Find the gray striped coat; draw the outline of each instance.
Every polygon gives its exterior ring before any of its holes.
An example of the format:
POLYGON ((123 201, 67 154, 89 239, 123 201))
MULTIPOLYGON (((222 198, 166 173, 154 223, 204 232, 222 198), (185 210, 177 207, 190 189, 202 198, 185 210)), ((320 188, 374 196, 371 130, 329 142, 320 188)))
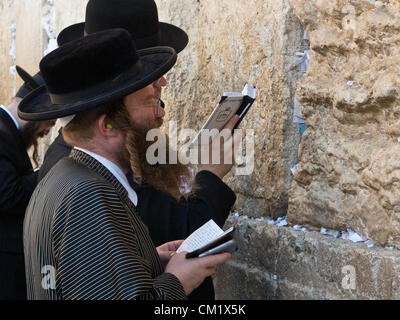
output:
POLYGON ((157 252, 145 226, 137 214, 134 206, 129 199, 126 191, 116 178, 98 161, 86 154, 74 149, 70 156, 59 161, 39 184, 35 190, 28 206, 24 223, 24 248, 26 268, 28 298, 44 300, 99 299, 187 299, 182 286, 174 275, 165 273, 157 252))

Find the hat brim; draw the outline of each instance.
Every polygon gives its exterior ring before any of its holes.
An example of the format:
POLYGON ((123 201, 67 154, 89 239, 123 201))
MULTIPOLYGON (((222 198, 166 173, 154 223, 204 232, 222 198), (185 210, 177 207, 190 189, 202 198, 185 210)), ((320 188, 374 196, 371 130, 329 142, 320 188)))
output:
POLYGON ((176 53, 172 48, 166 47, 156 47, 137 51, 142 67, 140 72, 135 74, 131 69, 118 76, 118 78, 127 79, 122 82, 118 81, 110 80, 107 85, 107 89, 100 88, 96 91, 91 88, 87 97, 78 99, 74 103, 60 104, 56 104, 52 103, 47 87, 44 85, 33 91, 24 98, 20 103, 18 107, 18 114, 21 119, 29 121, 40 121, 61 118, 70 115, 89 110, 106 103, 116 100, 141 89, 152 83, 161 77, 172 68, 176 61, 177 57, 176 53))
MULTIPOLYGON (((189 40, 187 35, 185 31, 178 27, 167 23, 159 22, 160 38, 160 42, 157 46, 168 46, 174 48, 177 53, 181 52, 187 45, 189 40)), ((61 46, 71 41, 79 39, 84 37, 85 27, 85 22, 81 22, 67 27, 60 32, 57 38, 57 42, 59 46, 61 46)))
POLYGON ((21 79, 24 81, 24 84, 20 87, 15 96, 21 98, 23 98, 30 93, 30 92, 44 84, 44 81, 39 71, 36 75, 32 76, 25 70, 21 67, 17 65, 16 70, 21 79))

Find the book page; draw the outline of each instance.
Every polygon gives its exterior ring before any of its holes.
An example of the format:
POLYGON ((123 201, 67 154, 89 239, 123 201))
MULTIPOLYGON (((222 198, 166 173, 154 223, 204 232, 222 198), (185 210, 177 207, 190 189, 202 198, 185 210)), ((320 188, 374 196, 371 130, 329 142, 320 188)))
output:
POLYGON ((178 249, 177 253, 185 251, 191 252, 205 245, 219 237, 225 233, 212 219, 194 232, 187 238, 185 240, 178 249))
POLYGON ((216 129, 221 130, 226 124, 235 114, 239 108, 243 100, 243 96, 232 96, 225 99, 217 108, 210 117, 206 123, 206 125, 200 130, 209 129, 216 129))

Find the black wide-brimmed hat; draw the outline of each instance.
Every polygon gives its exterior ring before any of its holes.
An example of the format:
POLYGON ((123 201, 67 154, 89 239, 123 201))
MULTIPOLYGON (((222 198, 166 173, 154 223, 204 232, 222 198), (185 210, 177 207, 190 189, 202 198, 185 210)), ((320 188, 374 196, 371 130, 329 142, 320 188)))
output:
POLYGON ((24 83, 19 89, 16 94, 16 97, 23 98, 31 92, 39 87, 44 84, 44 80, 39 72, 33 76, 32 76, 26 71, 24 69, 17 65, 16 70, 18 74, 22 79, 24 83))
POLYGON ((167 23, 159 22, 156 3, 152 0, 90 0, 87 5, 85 22, 72 25, 62 30, 57 39, 58 45, 60 46, 89 34, 113 28, 122 28, 128 30, 135 41, 137 49, 141 49, 159 46, 166 46, 173 47, 178 53, 184 49, 188 42, 188 36, 183 30, 173 25, 167 23))
POLYGON ((32 121, 39 121, 60 118, 88 110, 123 97, 143 88, 160 78, 175 64, 177 57, 175 50, 169 47, 157 47, 136 51, 135 44, 128 32, 123 29, 112 29, 90 35, 81 39, 69 43, 55 50, 43 58, 40 63, 41 74, 46 84, 28 94, 19 104, 18 113, 21 119, 32 121))

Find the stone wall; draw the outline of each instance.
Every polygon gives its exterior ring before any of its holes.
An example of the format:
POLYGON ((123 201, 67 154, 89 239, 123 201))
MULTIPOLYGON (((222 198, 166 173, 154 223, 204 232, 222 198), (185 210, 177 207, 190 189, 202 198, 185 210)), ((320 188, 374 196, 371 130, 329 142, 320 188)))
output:
MULTIPOLYGON (((190 39, 189 45, 179 56, 177 65, 166 75, 170 85, 164 90, 163 98, 167 105, 167 120, 177 121, 178 129, 189 128, 198 130, 210 113, 223 91, 240 91, 247 82, 258 88, 258 98, 242 124, 242 128, 253 129, 256 141, 254 171, 251 175, 239 176, 232 174, 226 179, 238 195, 237 207, 246 215, 279 217, 286 213, 288 204, 288 192, 292 179, 291 169, 298 161, 297 155, 300 138, 297 125, 293 123, 293 104, 296 82, 302 77, 295 52, 300 50, 305 30, 289 5, 288 1, 273 1, 253 0, 246 3, 237 1, 232 7, 232 1, 206 1, 188 0, 176 1, 158 0, 160 20, 176 24, 186 30, 190 39)), ((2 25, 0 42, 3 52, 0 71, 4 84, 1 88, 0 97, 3 104, 7 104, 21 83, 19 77, 15 75, 15 65, 19 64, 32 74, 38 71, 38 64, 43 55, 54 47, 54 39, 63 28, 73 23, 83 21, 86 1, 76 0, 72 1, 50 0, 44 1, 1 0, 2 25)), ((58 125, 42 142, 40 156, 44 155, 45 150, 55 136, 58 125)))
POLYGON ((216 294, 219 299, 252 299, 256 300, 265 299, 271 300, 284 299, 316 299, 320 300, 329 299, 333 300, 350 299, 400 299, 400 251, 377 247, 369 248, 363 243, 355 243, 314 232, 308 232, 296 231, 291 228, 272 226, 254 219, 231 216, 226 226, 236 226, 235 235, 239 248, 233 259, 219 267, 215 283, 216 294))
POLYGON ((400 94, 400 1, 356 1, 344 0, 326 1, 290 0, 291 5, 309 32, 311 47, 311 63, 306 77, 298 83, 297 96, 303 106, 303 111, 308 129, 303 137, 299 154, 300 164, 290 191, 288 217, 289 222, 317 228, 323 226, 340 231, 350 226, 366 238, 382 245, 390 245, 400 248, 400 139, 399 120, 400 94))
MULTIPOLYGON (((287 214, 290 226, 297 224, 316 230, 322 227, 339 230, 350 227, 377 244, 399 246, 399 162, 396 157, 400 135, 397 118, 399 114, 399 0, 386 1, 360 0, 248 0, 156 0, 161 21, 173 23, 186 30, 190 39, 188 47, 179 54, 177 65, 167 74, 168 86, 163 93, 167 113, 166 120, 176 121, 179 129, 199 129, 224 91, 240 91, 247 82, 258 88, 257 100, 240 127, 253 130, 255 137, 255 161, 253 174, 238 176, 232 171, 225 180, 239 196, 235 206, 241 216, 231 216, 226 225, 235 225, 240 250, 230 262, 220 268, 215 280, 218 298, 259 299, 400 298, 398 277, 399 253, 377 247, 368 250, 364 244, 357 244, 323 236, 316 232, 304 233, 268 225, 263 217, 276 218, 287 214), (356 289, 348 291, 341 286, 343 266, 353 265, 358 279, 356 289), (304 78, 295 52, 307 50, 306 32, 310 38, 311 62, 304 78), (294 96, 300 101, 307 128, 302 138, 299 132, 299 125, 293 122, 294 96), (298 168, 293 179, 291 168, 298 162, 298 168)), ((2 79, 0 90, 1 104, 8 104, 22 81, 15 75, 15 64, 20 65, 31 73, 37 72, 40 58, 54 47, 54 39, 64 27, 84 20, 86 0, 0 0, 0 75, 2 79)), ((41 156, 56 134, 57 126, 41 145, 41 156)))

